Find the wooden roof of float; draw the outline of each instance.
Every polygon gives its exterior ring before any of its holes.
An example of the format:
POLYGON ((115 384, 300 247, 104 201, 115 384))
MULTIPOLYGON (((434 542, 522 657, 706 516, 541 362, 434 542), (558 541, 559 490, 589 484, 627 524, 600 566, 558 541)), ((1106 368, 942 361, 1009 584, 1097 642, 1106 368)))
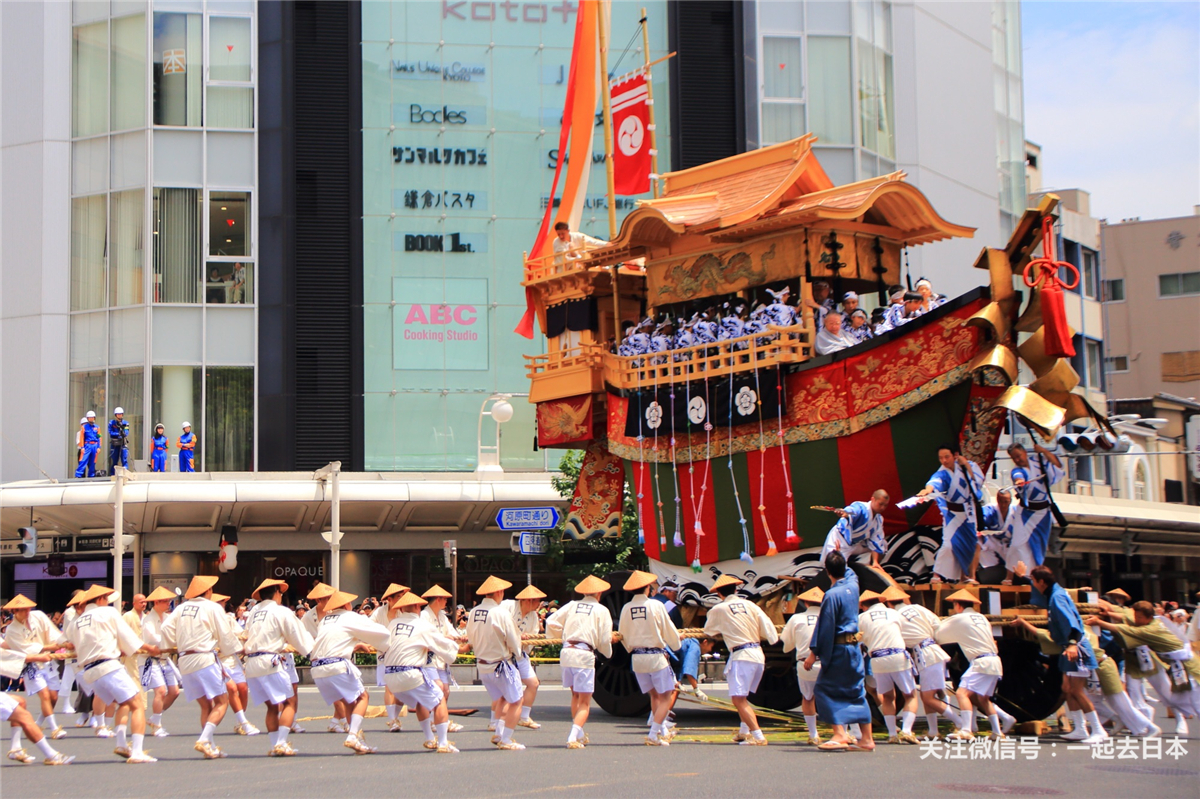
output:
MULTIPOLYGON (((973 237, 975 228, 952 224, 941 217, 918 189, 907 182, 903 171, 836 187, 821 166, 811 146, 817 138, 811 135, 665 175, 665 193, 661 198, 639 201, 638 208, 627 216, 616 239, 607 246, 590 251, 580 266, 602 266, 648 255, 655 257, 680 249, 697 250, 709 245, 729 244, 791 229, 833 229, 880 237, 904 245, 918 245, 956 237, 973 237)), ((530 282, 538 282, 541 275, 529 274, 530 282)))

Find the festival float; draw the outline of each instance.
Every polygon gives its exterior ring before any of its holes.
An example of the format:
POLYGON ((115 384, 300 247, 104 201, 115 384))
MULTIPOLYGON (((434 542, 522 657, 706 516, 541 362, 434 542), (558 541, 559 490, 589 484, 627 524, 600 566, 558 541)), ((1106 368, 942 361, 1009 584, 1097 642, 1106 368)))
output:
MULTIPOLYGON (((963 269, 977 268, 983 285, 869 341, 828 355, 817 354, 811 301, 816 281, 865 296, 910 283, 908 249, 973 235, 974 229, 945 220, 901 171, 837 187, 812 152, 813 135, 659 176, 647 169, 643 191, 654 190, 616 227, 610 196, 610 241, 554 254, 550 224, 561 220, 577 231, 584 158, 565 160, 570 150, 590 152, 593 107, 591 25, 600 37, 600 73, 606 75, 603 21, 582 4, 555 181, 567 170, 561 205, 549 208, 536 244, 524 259, 524 281, 529 309, 522 334, 544 334, 546 353, 527 357, 531 402, 536 405, 539 447, 586 450, 563 535, 577 539, 618 535, 627 485, 636 509, 639 536, 653 571, 703 598, 717 574, 734 573, 779 621, 797 581, 820 578, 819 551, 836 518, 827 511, 886 488, 893 499, 884 519, 889 546, 882 573, 866 572, 867 589, 898 580, 917 600, 939 608, 943 589, 927 585, 943 521, 931 502, 901 510, 895 500, 916 495, 937 467, 937 446, 951 440, 988 473, 1004 426, 1017 419, 1048 440, 1064 422, 1086 416, 1106 424, 1072 389, 1079 381, 1069 362, 1071 334, 1063 319, 1058 266, 1050 250, 1035 258, 1058 201, 1052 194, 1024 213, 1005 248, 986 248, 963 269), (785 286, 799 301, 795 324, 659 353, 617 355, 623 324, 650 318, 685 318, 732 303, 769 304, 785 286), (1029 385, 1018 385, 1019 362, 1035 377, 1029 385)), ((1031 656, 1036 645, 1005 636, 1000 642, 1006 671, 997 699, 1020 720, 1041 719, 1058 704, 1059 686, 1053 664, 1031 656)), ((609 713, 642 713, 645 703, 619 653, 598 671, 596 699, 609 713)), ((800 704, 792 656, 768 652, 768 670, 754 702, 780 710, 800 704)), ((987 586, 1007 609, 1027 601, 1028 587, 987 586)), ((609 85, 601 83, 606 152, 613 153, 609 85)), ((615 154, 607 158, 610 193, 614 184, 615 154)), ((616 611, 625 599, 615 590, 608 600, 616 611)), ((629 77, 610 90, 627 94, 629 77)), ((653 117, 647 142, 653 155, 653 117)))

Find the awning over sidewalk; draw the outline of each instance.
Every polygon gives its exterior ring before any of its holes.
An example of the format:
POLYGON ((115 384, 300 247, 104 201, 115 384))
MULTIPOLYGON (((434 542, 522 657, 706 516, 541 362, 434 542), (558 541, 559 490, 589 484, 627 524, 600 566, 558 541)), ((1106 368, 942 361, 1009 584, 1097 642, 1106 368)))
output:
POLYGON ((1055 498, 1069 525, 1058 533, 1065 552, 1200 557, 1200 507, 1170 503, 1162 503, 1099 497, 1057 494, 1055 498))

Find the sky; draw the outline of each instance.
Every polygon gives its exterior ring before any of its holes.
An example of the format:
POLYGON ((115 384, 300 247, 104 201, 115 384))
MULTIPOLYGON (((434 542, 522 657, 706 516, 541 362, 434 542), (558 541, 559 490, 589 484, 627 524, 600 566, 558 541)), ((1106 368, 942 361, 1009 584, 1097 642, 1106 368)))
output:
POLYGON ((1155 219, 1191 215, 1200 198, 1200 2, 1063 2, 1052 0, 1023 0, 1022 15, 1025 137, 1042 146, 1043 185, 1047 188, 1080 188, 1091 192, 1091 215, 1114 222, 1129 218, 1155 219))

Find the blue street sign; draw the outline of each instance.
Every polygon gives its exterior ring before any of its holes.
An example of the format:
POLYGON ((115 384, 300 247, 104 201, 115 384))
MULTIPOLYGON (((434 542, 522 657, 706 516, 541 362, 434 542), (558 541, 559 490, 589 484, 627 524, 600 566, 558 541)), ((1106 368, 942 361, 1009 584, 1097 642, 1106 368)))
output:
POLYGON ((497 524, 501 530, 508 531, 531 530, 551 530, 557 525, 560 518, 560 511, 554 507, 520 507, 518 508, 504 508, 500 510, 496 518, 497 524))
POLYGON ((543 555, 547 554, 550 544, 550 536, 539 532, 521 532, 519 535, 519 553, 526 556, 537 555, 543 555))

